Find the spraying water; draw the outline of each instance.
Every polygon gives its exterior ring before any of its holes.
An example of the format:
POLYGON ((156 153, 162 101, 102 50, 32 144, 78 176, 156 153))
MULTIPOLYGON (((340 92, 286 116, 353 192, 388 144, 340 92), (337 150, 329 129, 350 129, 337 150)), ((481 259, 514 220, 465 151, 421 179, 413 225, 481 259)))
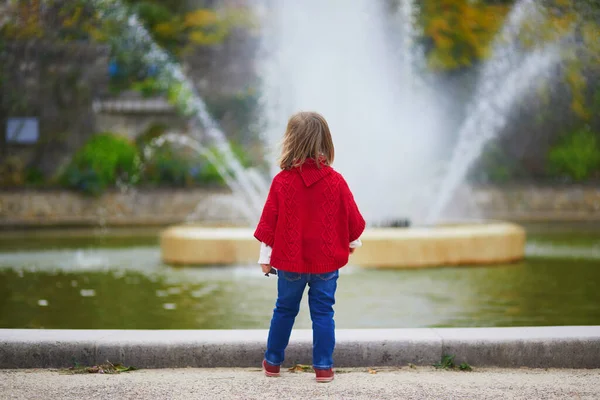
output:
MULTIPOLYGON (((550 46, 523 56, 518 47, 517 35, 524 20, 541 16, 532 0, 524 0, 517 3, 494 46, 493 57, 485 66, 469 113, 460 131, 459 139, 439 189, 433 188, 442 174, 445 151, 439 146, 445 134, 436 101, 439 95, 420 85, 414 90, 419 77, 415 67, 419 55, 414 46, 415 6, 412 0, 404 0, 397 16, 403 25, 401 41, 389 41, 382 28, 385 15, 372 1, 358 0, 351 2, 306 0, 302 2, 270 2, 269 7, 261 8, 264 19, 263 107, 267 128, 266 135, 273 161, 289 115, 300 110, 315 110, 324 114, 331 126, 337 150, 335 166, 348 180, 368 221, 372 223, 409 216, 412 221, 432 223, 436 221, 487 141, 496 136, 505 124, 510 108, 535 79, 545 74, 559 60, 557 48, 550 46), (398 71, 393 48, 401 43, 402 68, 398 71)), ((208 148, 202 145, 207 138, 176 138, 168 135, 164 138, 193 148, 212 162, 236 197, 249 223, 258 220, 268 184, 256 171, 244 169, 232 151, 223 133, 207 111, 205 104, 192 83, 169 55, 153 42, 149 34, 135 16, 130 16, 117 0, 95 0, 96 6, 125 27, 123 38, 144 48, 143 58, 147 64, 160 67, 158 80, 167 88, 177 84, 176 104, 192 116, 214 146, 208 148)))
MULTIPOLYGON (((400 73, 393 54, 399 42, 389 40, 383 29, 385 16, 378 4, 368 0, 338 1, 303 0, 302 2, 271 2, 264 23, 263 47, 266 56, 262 69, 264 88, 263 106, 267 124, 266 140, 271 147, 273 161, 276 147, 285 129, 287 118, 296 111, 312 110, 322 113, 329 122, 336 148, 335 168, 344 175, 352 188, 366 219, 371 223, 410 216, 414 220, 423 215, 422 202, 415 201, 415 196, 426 187, 439 168, 438 136, 443 134, 435 100, 427 91, 412 91, 414 76, 411 54, 412 30, 406 29, 400 44, 405 66, 400 73)), ((412 3, 407 2, 397 18, 405 18, 404 25, 412 26, 412 3)))
POLYGON ((464 180, 469 168, 479 157, 485 144, 497 135, 506 124, 507 120, 507 115, 516 98, 523 95, 528 88, 541 76, 549 72, 550 68, 559 60, 557 49, 548 47, 547 51, 537 51, 529 55, 521 67, 513 71, 502 81, 503 85, 489 98, 484 102, 480 103, 476 113, 468 117, 460 131, 459 141, 454 150, 450 165, 452 165, 439 190, 438 195, 427 219, 428 223, 432 224, 439 220, 443 209, 448 203, 458 187, 464 180))
POLYGON ((425 64, 425 59, 422 47, 417 42, 418 38, 422 33, 418 28, 419 25, 417 19, 419 12, 419 7, 414 0, 401 0, 399 8, 395 15, 396 25, 400 26, 400 37, 401 45, 399 49, 400 51, 403 69, 403 73, 407 78, 408 84, 412 84, 412 89, 427 90, 428 88, 421 82, 421 78, 426 69, 425 64))
MULTIPOLYGON (((162 147, 165 143, 170 143, 191 149, 197 154, 202 156, 217 168, 217 172, 225 179, 232 179, 219 160, 215 158, 214 154, 201 144, 198 140, 186 135, 171 133, 166 133, 152 140, 150 144, 144 148, 144 157, 146 160, 151 159, 156 148, 162 147)), ((231 202, 235 204, 235 208, 240 211, 249 222, 253 221, 256 217, 256 212, 243 196, 235 196, 231 197, 223 197, 220 201, 231 202)), ((193 213, 188 216, 187 220, 192 221, 203 212, 205 214, 210 213, 210 204, 199 203, 193 213)), ((256 175, 251 173, 252 170, 245 170, 247 175, 246 179, 256 179, 256 175)), ((255 180, 254 184, 257 189, 261 188, 263 193, 267 188, 261 187, 262 182, 255 180)), ((230 188, 237 188, 234 182, 225 182, 230 188)))
POLYGON ((236 197, 242 199, 241 204, 245 204, 243 211, 250 223, 256 222, 261 213, 266 183, 257 181, 256 176, 244 168, 231 149, 225 135, 208 112, 205 104, 192 82, 185 76, 180 65, 171 59, 168 53, 155 43, 147 30, 139 21, 136 15, 132 14, 117 0, 94 0, 94 5, 103 14, 103 18, 109 18, 122 28, 121 40, 134 44, 137 49, 142 49, 142 56, 145 64, 158 67, 158 80, 164 89, 178 87, 174 101, 175 105, 193 118, 195 139, 185 139, 168 136, 164 140, 174 140, 184 145, 195 148, 198 152, 206 157, 216 168, 236 197), (214 146, 206 147, 201 145, 207 138, 214 146), (204 132, 206 137, 199 136, 200 129, 204 132))
POLYGON ((450 167, 441 184, 434 202, 425 222, 432 224, 439 220, 443 211, 464 179, 469 169, 482 153, 484 145, 499 134, 506 124, 509 113, 516 100, 522 97, 529 88, 550 72, 552 67, 560 60, 558 46, 550 45, 524 55, 520 48, 519 32, 525 21, 532 24, 545 17, 533 0, 525 0, 517 3, 511 11, 502 30, 494 41, 491 59, 484 66, 466 119, 459 132, 458 140, 449 163, 450 167))
POLYGON ((269 143, 275 143, 284 131, 286 119, 293 112, 310 109, 322 112, 330 123, 337 151, 335 166, 347 178, 368 221, 373 222, 409 216, 413 222, 431 224, 436 222, 455 191, 464 180, 467 171, 481 153, 485 143, 496 136, 505 125, 512 106, 539 77, 544 76, 559 59, 557 47, 550 46, 530 53, 522 51, 518 37, 523 21, 529 22, 545 18, 532 0, 521 0, 514 6, 502 30, 494 42, 492 58, 485 64, 466 118, 460 129, 456 146, 448 160, 448 151, 440 147, 449 133, 436 100, 444 95, 420 83, 421 71, 415 69, 419 56, 415 43, 415 5, 412 0, 403 0, 396 17, 401 25, 401 39, 391 41, 396 48, 400 42, 401 68, 392 56, 390 44, 382 29, 386 17, 372 1, 360 0, 349 2, 308 0, 300 2, 272 2, 264 42, 266 61, 263 70, 269 143))

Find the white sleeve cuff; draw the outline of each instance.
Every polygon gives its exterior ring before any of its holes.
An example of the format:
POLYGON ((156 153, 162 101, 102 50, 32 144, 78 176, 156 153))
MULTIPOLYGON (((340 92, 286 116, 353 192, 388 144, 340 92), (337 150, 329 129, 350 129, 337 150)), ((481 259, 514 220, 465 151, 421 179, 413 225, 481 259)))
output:
POLYGON ((357 239, 357 240, 350 242, 349 247, 355 249, 353 248, 357 248, 362 247, 362 243, 360 239, 357 239))
POLYGON ((259 257, 258 264, 270 264, 271 252, 272 254, 272 248, 267 245, 266 244, 261 242, 260 254, 259 257))

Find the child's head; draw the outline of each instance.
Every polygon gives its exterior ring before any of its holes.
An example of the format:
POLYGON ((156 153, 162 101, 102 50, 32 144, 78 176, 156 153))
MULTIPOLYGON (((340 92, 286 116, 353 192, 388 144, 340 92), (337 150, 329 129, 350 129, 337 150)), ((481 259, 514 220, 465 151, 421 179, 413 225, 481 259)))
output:
POLYGON ((324 117, 315 112, 298 112, 290 118, 284 135, 282 147, 282 153, 279 161, 281 169, 287 169, 301 165, 308 158, 314 159, 319 167, 323 164, 330 165, 334 162, 334 147, 330 131, 327 123, 324 117))

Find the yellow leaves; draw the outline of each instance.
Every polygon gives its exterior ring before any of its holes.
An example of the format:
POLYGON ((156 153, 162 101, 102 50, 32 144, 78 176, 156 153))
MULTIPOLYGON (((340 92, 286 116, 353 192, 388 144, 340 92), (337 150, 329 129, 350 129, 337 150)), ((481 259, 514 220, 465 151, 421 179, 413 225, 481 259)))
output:
POLYGON ((300 372, 314 372, 314 371, 313 367, 309 365, 297 364, 292 367, 288 369, 288 371, 293 373, 300 372))
POLYGON ((153 32, 159 36, 165 38, 173 37, 177 35, 179 33, 179 29, 177 27, 175 23, 168 22, 164 22, 158 24, 153 27, 153 32))
POLYGON ((431 35, 438 35, 443 33, 444 32, 450 32, 451 30, 450 28, 447 20, 440 18, 435 18, 431 20, 429 24, 426 28, 426 32, 431 35))
POLYGON ((433 37, 437 47, 441 50, 449 51, 454 45, 454 41, 450 38, 446 36, 439 34, 437 34, 433 37))
POLYGON ((74 10, 72 14, 73 15, 64 15, 64 20, 63 18, 62 25, 67 28, 71 28, 75 26, 79 23, 82 13, 83 9, 79 6, 77 6, 74 10))
POLYGON ((108 38, 106 34, 101 30, 90 24, 85 28, 88 33, 92 39, 93 41, 101 43, 101 42, 105 42, 108 38))
POLYGON ((592 22, 588 22, 582 25, 582 34, 585 41, 587 45, 600 45, 600 26, 592 22))
POLYGON ((557 6, 566 7, 571 7, 572 5, 572 0, 555 0, 555 2, 557 6))
POLYGON ((433 47, 428 56, 428 61, 431 69, 452 70, 471 65, 475 61, 487 56, 490 44, 493 37, 498 30, 508 11, 508 7, 500 5, 487 5, 481 2, 475 2, 468 0, 424 0, 423 10, 424 26, 424 32, 433 41, 433 47))
POLYGON ((226 37, 228 33, 227 31, 222 29, 222 30, 215 32, 211 33, 207 33, 200 31, 194 31, 189 33, 188 37, 190 41, 194 44, 199 45, 204 45, 204 46, 217 44, 223 41, 226 37))
POLYGON ((600 64, 600 25, 598 25, 594 22, 588 22, 582 25, 582 37, 591 59, 598 64, 600 64))
POLYGON ((224 42, 234 29, 240 27, 250 28, 251 24, 247 9, 239 8, 225 8, 217 10, 207 9, 197 9, 182 15, 175 14, 165 20, 150 27, 152 33, 160 45, 178 55, 192 50, 198 46, 211 46, 224 42))
POLYGON ((575 114, 586 120, 588 120, 591 116, 590 112, 589 111, 585 105, 585 100, 580 97, 574 97, 571 106, 571 108, 575 114))
POLYGON ((41 10, 39 0, 29 0, 31 1, 17 3, 17 5, 10 5, 14 8, 8 10, 8 14, 13 16, 8 18, 8 22, 3 28, 3 32, 8 38, 21 39, 29 39, 42 37, 44 33, 40 18, 41 10))
MULTIPOLYGON (((484 1, 462 0, 423 0, 421 19, 423 20, 424 33, 430 40, 432 46, 428 53, 428 63, 431 68, 437 70, 452 70, 466 67, 479 60, 485 59, 490 54, 490 46, 505 19, 510 7, 506 5, 489 5, 484 1)), ((597 21, 585 23, 586 17, 578 13, 574 0, 554 0, 543 18, 527 18, 519 30, 519 39, 523 48, 530 50, 541 47, 549 43, 559 41, 567 35, 581 31, 582 36, 594 62, 600 63, 600 27, 597 21)))
POLYGON ((185 15, 183 24, 187 38, 191 45, 208 46, 217 44, 223 42, 230 34, 235 27, 251 27, 252 21, 247 17, 248 11, 244 9, 233 9, 224 9, 217 12, 213 10, 199 9, 191 12, 185 15))
POLYGON ((554 28, 557 29, 558 33, 563 34, 569 32, 573 27, 577 20, 577 15, 572 12, 562 16, 554 18, 553 21, 554 28))
POLYGON ((214 11, 205 9, 199 9, 194 11, 187 14, 184 19, 184 25, 187 27, 203 27, 212 25, 216 25, 219 21, 219 19, 217 15, 214 11))
POLYGON ((571 88, 572 98, 571 108, 578 116, 584 119, 589 119, 591 116, 589 111, 586 106, 586 97, 585 93, 587 84, 586 78, 583 74, 583 69, 579 62, 573 61, 566 65, 565 72, 565 79, 571 88))
POLYGON ((187 14, 184 19, 184 25, 187 29, 187 36, 190 43, 194 45, 207 46, 217 44, 225 40, 229 34, 231 29, 230 23, 227 18, 211 10, 200 9, 187 14))
POLYGON ((428 59, 428 63, 430 68, 434 70, 452 70, 461 66, 458 61, 448 53, 439 51, 437 52, 434 51, 429 54, 428 59))

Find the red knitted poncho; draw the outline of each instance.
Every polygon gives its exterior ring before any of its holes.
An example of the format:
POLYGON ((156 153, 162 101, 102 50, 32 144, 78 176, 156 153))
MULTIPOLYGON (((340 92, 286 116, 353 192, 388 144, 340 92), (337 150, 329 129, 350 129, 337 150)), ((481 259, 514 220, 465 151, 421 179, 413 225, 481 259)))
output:
POLYGON ((347 264, 349 256, 349 243, 359 238, 365 228, 365 222, 358 209, 348 185, 342 176, 330 167, 323 165, 319 168, 313 159, 308 159, 302 166, 280 171, 273 180, 259 223, 254 234, 255 238, 273 248, 271 256, 271 265, 280 270, 301 273, 324 273, 334 271, 347 264))

